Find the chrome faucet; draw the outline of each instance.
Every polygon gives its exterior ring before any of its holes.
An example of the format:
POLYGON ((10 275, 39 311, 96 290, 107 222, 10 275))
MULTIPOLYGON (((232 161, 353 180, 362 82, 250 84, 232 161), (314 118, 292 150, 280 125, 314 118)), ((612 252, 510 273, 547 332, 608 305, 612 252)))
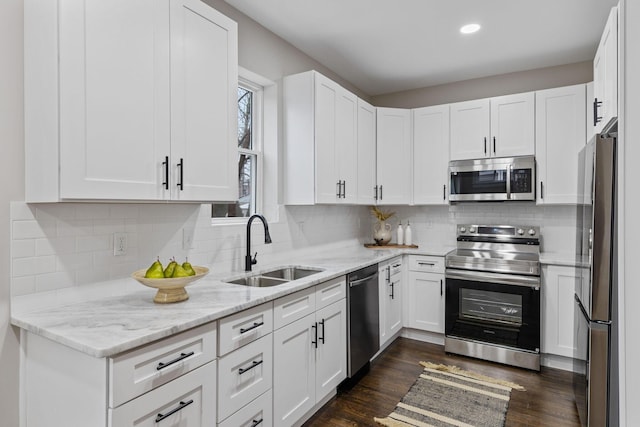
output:
POLYGON ((253 265, 257 263, 257 253, 251 258, 251 251, 250 247, 251 241, 251 227, 252 221, 256 218, 260 219, 264 226, 265 239, 265 243, 268 244, 272 243, 267 222, 263 216, 258 214, 253 214, 249 219, 247 223, 246 238, 246 248, 245 267, 245 271, 251 271, 253 265))

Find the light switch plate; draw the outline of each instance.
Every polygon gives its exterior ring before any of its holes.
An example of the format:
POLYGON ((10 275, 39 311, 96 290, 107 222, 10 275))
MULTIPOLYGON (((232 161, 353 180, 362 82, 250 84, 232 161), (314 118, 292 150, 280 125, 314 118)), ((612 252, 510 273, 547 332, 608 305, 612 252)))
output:
POLYGON ((127 233, 114 233, 113 245, 114 251, 114 256, 121 256, 126 255, 127 251, 127 233))

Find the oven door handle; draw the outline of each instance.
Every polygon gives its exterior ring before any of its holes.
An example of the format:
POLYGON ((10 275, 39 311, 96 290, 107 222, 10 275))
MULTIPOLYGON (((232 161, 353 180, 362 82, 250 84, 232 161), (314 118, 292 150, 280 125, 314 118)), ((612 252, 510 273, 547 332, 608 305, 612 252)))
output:
POLYGON ((482 272, 458 270, 446 269, 445 274, 445 279, 454 279, 470 281, 493 283, 512 285, 534 288, 538 292, 540 288, 540 277, 534 276, 512 275, 486 272, 482 272))

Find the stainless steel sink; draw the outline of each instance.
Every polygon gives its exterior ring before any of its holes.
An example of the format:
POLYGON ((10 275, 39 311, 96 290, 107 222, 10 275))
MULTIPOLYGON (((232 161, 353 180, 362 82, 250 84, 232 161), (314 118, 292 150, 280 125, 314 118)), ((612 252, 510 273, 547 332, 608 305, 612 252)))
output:
POLYGON ((262 276, 281 279, 289 281, 298 279, 306 277, 324 270, 314 268, 304 267, 285 267, 264 273, 262 273, 262 276))
POLYGON ((321 269, 306 267, 283 267, 277 269, 253 275, 243 277, 231 280, 226 280, 225 282, 239 285, 257 287, 268 287, 280 285, 288 282, 306 277, 324 271, 321 269))

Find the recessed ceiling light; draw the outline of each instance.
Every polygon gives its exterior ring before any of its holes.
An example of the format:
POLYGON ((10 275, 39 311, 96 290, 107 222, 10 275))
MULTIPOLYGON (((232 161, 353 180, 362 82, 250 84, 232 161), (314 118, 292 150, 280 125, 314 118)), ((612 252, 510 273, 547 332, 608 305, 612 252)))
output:
POLYGON ((460 32, 464 34, 469 34, 477 32, 481 27, 479 24, 467 24, 469 25, 465 25, 460 28, 460 32))

